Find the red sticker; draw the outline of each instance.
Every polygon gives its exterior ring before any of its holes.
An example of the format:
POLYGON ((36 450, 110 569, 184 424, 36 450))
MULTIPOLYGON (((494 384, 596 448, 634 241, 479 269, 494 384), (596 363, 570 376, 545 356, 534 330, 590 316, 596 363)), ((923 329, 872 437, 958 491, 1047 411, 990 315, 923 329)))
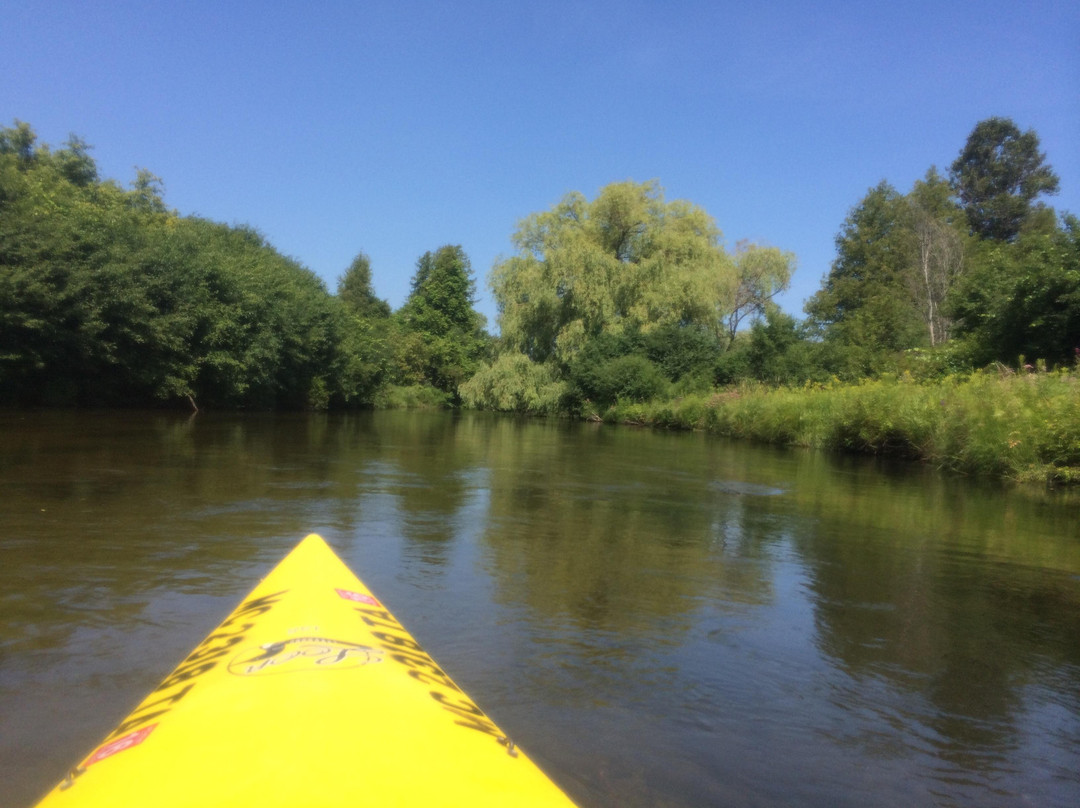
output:
POLYGON ((130 733, 97 749, 83 765, 87 766, 99 762, 117 753, 138 745, 143 742, 156 727, 156 723, 130 733))
POLYGON ((334 589, 341 598, 355 602, 361 603, 372 606, 379 607, 380 603, 372 596, 362 593, 340 589, 334 589))

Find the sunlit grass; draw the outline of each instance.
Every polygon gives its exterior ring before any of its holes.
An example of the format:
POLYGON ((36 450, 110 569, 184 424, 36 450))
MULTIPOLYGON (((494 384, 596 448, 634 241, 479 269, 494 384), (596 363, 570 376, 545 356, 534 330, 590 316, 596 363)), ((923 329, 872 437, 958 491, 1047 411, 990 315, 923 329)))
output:
POLYGON ((728 436, 778 444, 908 457, 963 474, 1055 483, 1080 483, 1080 376, 1075 372, 1014 373, 1004 370, 952 377, 938 382, 919 382, 908 376, 868 380, 855 384, 834 383, 793 388, 770 388, 751 384, 708 395, 687 396, 676 401, 615 405, 605 415, 605 421, 702 430, 728 436))

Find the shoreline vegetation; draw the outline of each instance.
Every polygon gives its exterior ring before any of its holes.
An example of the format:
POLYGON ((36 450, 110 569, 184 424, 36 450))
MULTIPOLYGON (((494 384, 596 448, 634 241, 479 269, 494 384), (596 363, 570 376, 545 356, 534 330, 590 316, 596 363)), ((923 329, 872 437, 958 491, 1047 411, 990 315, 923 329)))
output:
POLYGON ((497 261, 486 278, 498 310, 497 338, 476 308, 476 280, 463 247, 446 244, 418 257, 407 300, 396 310, 375 294, 370 258, 359 251, 332 291, 313 271, 279 252, 254 228, 181 215, 164 204, 162 180, 141 168, 128 188, 99 177, 89 146, 75 135, 56 150, 41 143, 25 122, 0 130, 0 407, 163 407, 199 410, 311 410, 459 408, 692 430, 772 444, 907 458, 960 474, 1050 485, 1080 485, 1080 219, 1042 203, 1059 185, 1033 131, 1022 132, 1010 119, 991 118, 977 124, 945 177, 934 166, 905 194, 881 180, 851 209, 835 238, 836 256, 800 320, 774 303, 796 270, 796 255, 773 246, 737 240, 730 249, 712 216, 688 200, 667 200, 658 181, 610 183, 591 199, 572 191, 549 209, 521 218, 511 238, 515 252, 497 261))
POLYGON ((724 391, 646 403, 620 402, 599 413, 591 412, 587 417, 609 423, 692 430, 769 444, 895 457, 924 463, 957 474, 1048 485, 1080 485, 1080 376, 1075 372, 1015 372, 1003 367, 933 382, 917 381, 908 376, 889 376, 852 383, 832 383, 776 388, 750 383, 724 391))

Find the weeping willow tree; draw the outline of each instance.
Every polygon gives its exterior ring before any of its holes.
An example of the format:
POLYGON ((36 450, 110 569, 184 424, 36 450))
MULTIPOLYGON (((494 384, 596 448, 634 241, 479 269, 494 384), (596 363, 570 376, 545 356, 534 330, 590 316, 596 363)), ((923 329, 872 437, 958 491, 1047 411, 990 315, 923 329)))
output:
MULTIPOLYGON (((703 209, 684 200, 667 201, 657 182, 608 184, 591 202, 578 192, 569 194, 551 209, 524 218, 513 237, 516 254, 495 264, 489 281, 497 304, 502 353, 492 365, 486 366, 461 390, 467 403, 504 408, 500 401, 535 402, 540 390, 558 391, 558 379, 574 384, 575 380, 604 378, 609 395, 644 395, 637 390, 657 390, 657 374, 671 380, 690 371, 684 358, 670 355, 679 345, 693 351, 698 371, 711 382, 711 362, 730 345, 733 314, 741 308, 743 315, 754 311, 754 301, 745 298, 748 289, 765 301, 787 284, 794 258, 774 248, 758 247, 730 255, 723 247, 721 230, 703 209), (550 368, 540 376, 519 358, 550 368), (529 394, 508 395, 517 385, 529 394), (484 391, 502 390, 496 399, 484 391), (613 362, 602 374, 594 372, 613 362)), ((517 408, 553 410, 556 402, 545 400, 517 408)))
POLYGON ((490 282, 498 306, 500 331, 507 347, 522 352, 535 361, 568 362, 592 338, 633 328, 646 331, 666 324, 703 328, 722 335, 725 317, 731 310, 738 281, 735 263, 722 247, 720 230, 705 210, 685 201, 666 202, 657 183, 626 182, 609 185, 591 202, 579 193, 571 193, 549 211, 534 214, 522 221, 512 240, 519 253, 495 265, 490 282))

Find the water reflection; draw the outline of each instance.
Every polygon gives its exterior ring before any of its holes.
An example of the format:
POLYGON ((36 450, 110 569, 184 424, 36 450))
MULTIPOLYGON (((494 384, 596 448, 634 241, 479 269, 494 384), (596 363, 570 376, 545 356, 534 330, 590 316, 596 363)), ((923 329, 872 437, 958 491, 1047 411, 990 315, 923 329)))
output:
MULTIPOLYGON (((953 481, 938 481, 926 486, 884 477, 866 478, 816 502, 819 522, 799 535, 797 547, 810 573, 819 648, 843 670, 848 683, 831 698, 836 709, 852 717, 842 737, 872 754, 903 754, 930 758, 926 764, 936 784, 929 789, 946 803, 986 804, 986 791, 1006 802, 1018 795, 990 784, 1026 779, 1035 765, 1044 771, 1046 794, 1055 794, 1054 786, 1076 781, 1075 741, 1080 699, 1068 697, 1072 728, 1054 742, 1046 737, 1030 745, 1021 740, 1032 719, 1029 685, 1047 670, 1072 671, 1080 658, 1080 613, 1075 571, 1076 535, 1070 508, 1048 513, 1021 498, 963 489, 953 481)), ((1054 800, 1033 799, 1031 804, 1054 804, 1054 800)))
POLYGON ((1028 496, 900 466, 735 444, 704 437, 477 415, 383 413, 343 416, 96 414, 0 415, 0 774, 14 806, 28 804, 147 690, 307 531, 321 531, 460 682, 586 805, 1067 805, 1080 797, 1080 522, 1076 499, 1065 495, 1028 496))

